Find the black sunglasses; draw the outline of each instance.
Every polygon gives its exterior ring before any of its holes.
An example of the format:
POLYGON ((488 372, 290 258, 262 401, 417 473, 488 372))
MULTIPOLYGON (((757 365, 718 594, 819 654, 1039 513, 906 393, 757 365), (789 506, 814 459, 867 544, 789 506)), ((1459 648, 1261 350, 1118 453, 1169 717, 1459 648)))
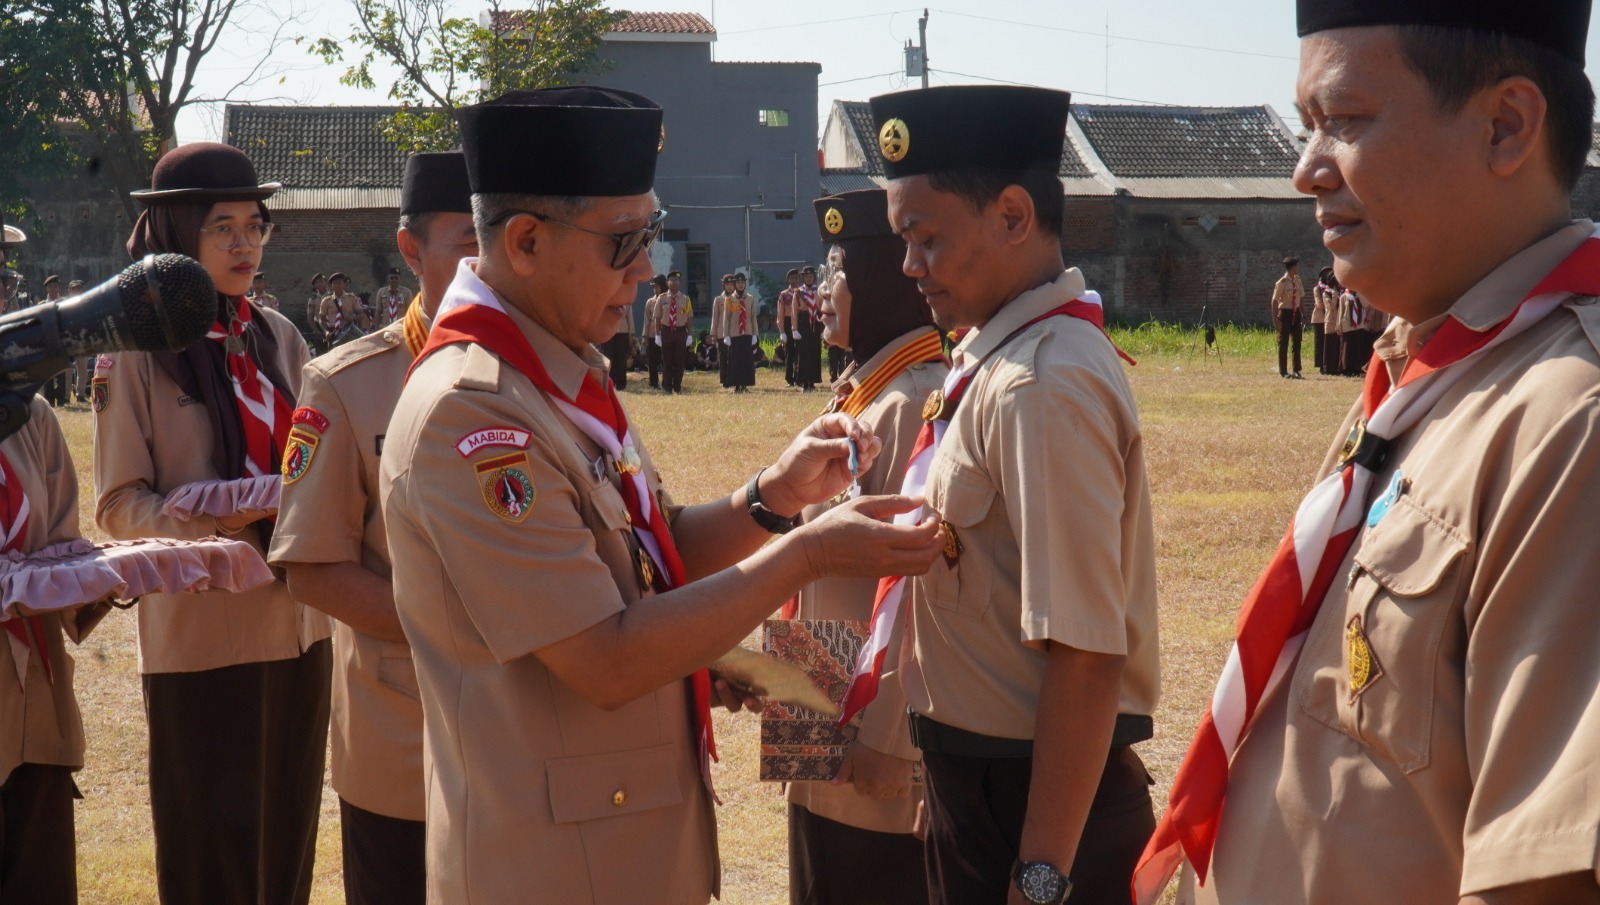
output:
POLYGON ((625 269, 643 252, 648 250, 659 237, 667 211, 659 210, 654 212, 645 226, 638 229, 622 233, 605 233, 588 229, 526 209, 508 209, 502 211, 489 221, 489 226, 496 226, 518 215, 528 215, 542 222, 550 223, 611 240, 617 245, 610 266, 617 270, 625 269))

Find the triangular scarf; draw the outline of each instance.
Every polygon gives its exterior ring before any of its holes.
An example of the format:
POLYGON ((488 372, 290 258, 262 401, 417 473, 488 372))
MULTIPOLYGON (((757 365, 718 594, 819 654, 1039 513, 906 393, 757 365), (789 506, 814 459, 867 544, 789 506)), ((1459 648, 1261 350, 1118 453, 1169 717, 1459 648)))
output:
MULTIPOLYGON (((608 378, 603 386, 597 380, 585 378, 575 399, 566 396, 549 375, 539 357, 514 321, 506 314, 488 286, 469 268, 470 259, 462 261, 424 348, 411 367, 413 372, 430 353, 451 344, 466 343, 482 346, 521 372, 614 461, 621 476, 621 490, 636 538, 654 563, 652 581, 659 592, 685 585, 686 572, 666 518, 649 491, 627 417, 608 378)), ((702 668, 689 677, 694 705, 694 726, 703 781, 711 788, 709 761, 717 758, 710 712, 711 681, 708 669, 702 668)))
POLYGON ((384 299, 386 322, 391 323, 399 318, 404 297, 398 290, 384 289, 384 299))
MULTIPOLYGON (((30 501, 7 456, 0 453, 0 529, 3 534, 0 552, 10 552, 23 550, 31 511, 30 501)), ((20 689, 25 689, 27 671, 31 647, 39 652, 47 679, 53 681, 52 669, 48 654, 46 629, 40 616, 13 616, 4 622, 20 689)))
POLYGON ((215 321, 205 337, 223 346, 227 369, 240 417, 245 440, 244 477, 259 477, 279 473, 279 457, 287 442, 291 416, 291 406, 248 354, 243 336, 252 316, 250 305, 241 297, 236 303, 235 316, 226 326, 220 321, 215 321))
MULTIPOLYGON (((984 362, 1032 326, 1051 317, 1062 315, 1086 320, 1104 333, 1103 310, 1098 294, 1091 291, 1032 319, 1013 331, 980 359, 965 358, 959 367, 952 367, 941 390, 931 397, 923 413, 924 423, 914 443, 900 491, 901 496, 919 497, 923 495, 934 455, 961 400, 984 362)), ((874 603, 869 636, 860 653, 850 684, 845 693, 839 725, 843 726, 876 697, 891 633, 900 618, 906 582, 905 576, 890 576, 880 580, 874 603)), ((893 522, 903 525, 915 525, 923 519, 925 506, 897 515, 893 522)), ((1133 360, 1117 348, 1117 354, 1132 365, 1133 360)))
POLYGON ((1480 333, 1451 316, 1407 363, 1398 382, 1391 387, 1388 369, 1376 358, 1367 371, 1362 400, 1364 416, 1351 435, 1337 469, 1313 487, 1301 503, 1275 555, 1248 594, 1239 614, 1235 640, 1210 703, 1176 774, 1166 810, 1137 867, 1133 881, 1134 900, 1143 905, 1155 902, 1186 855, 1203 884, 1222 817, 1231 758, 1254 720, 1259 703, 1288 676, 1309 629, 1359 530, 1375 469, 1382 468, 1380 451, 1423 419, 1468 369, 1453 366, 1472 360, 1535 325, 1573 295, 1600 295, 1600 233, 1599 229, 1532 289, 1504 320, 1480 333))

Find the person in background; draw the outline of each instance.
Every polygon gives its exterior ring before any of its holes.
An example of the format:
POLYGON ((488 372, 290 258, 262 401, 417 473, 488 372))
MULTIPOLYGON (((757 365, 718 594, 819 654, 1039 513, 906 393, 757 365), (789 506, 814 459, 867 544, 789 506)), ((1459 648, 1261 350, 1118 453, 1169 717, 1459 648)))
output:
POLYGON ((787 386, 795 386, 794 371, 794 344, 797 338, 794 334, 792 322, 800 294, 800 272, 798 268, 788 270, 786 275, 787 287, 779 293, 777 311, 779 340, 778 348, 782 350, 785 367, 785 381, 787 386))
POLYGON ((667 291, 657 299, 657 315, 663 363, 662 385, 667 394, 682 394, 682 381, 693 339, 690 329, 693 312, 693 300, 680 291, 681 273, 677 271, 667 273, 667 291))
POLYGON ((404 315, 415 294, 410 288, 401 285, 401 273, 399 269, 391 267, 388 272, 386 286, 375 293, 374 304, 375 312, 374 323, 376 327, 388 326, 400 320, 404 315))
MULTIPOLYGON (((850 362, 834 388, 827 412, 843 412, 869 427, 884 445, 877 465, 859 479, 863 495, 898 494, 921 426, 923 400, 940 388, 948 371, 929 307, 912 280, 901 271, 905 245, 889 226, 885 191, 876 189, 819 198, 814 204, 827 261, 818 297, 825 338, 831 347, 845 350, 850 362)), ((927 902, 927 876, 921 841, 912 834, 923 788, 912 779, 920 754, 911 741, 899 669, 891 668, 881 676, 877 699, 862 712, 858 731, 833 782, 790 782, 785 792, 789 803, 789 885, 791 905, 914 905, 927 902)), ((871 621, 878 581, 842 577, 821 580, 800 590, 794 619, 871 621)), ((814 521, 843 501, 828 501, 802 510, 802 522, 814 521)), ((889 647, 898 648, 901 633, 896 632, 889 647)))
POLYGON ((822 328, 816 294, 816 268, 808 265, 799 271, 801 283, 793 292, 791 308, 790 334, 794 342, 792 350, 794 381, 805 392, 811 392, 821 380, 821 358, 822 328))
POLYGON ((653 389, 660 389, 660 374, 662 358, 662 347, 659 312, 659 300, 667 291, 667 277, 663 274, 658 274, 651 278, 649 285, 653 293, 645 304, 643 339, 646 345, 646 357, 649 376, 649 386, 653 389))
POLYGON ((1332 268, 1322 268, 1312 291, 1312 308, 1310 320, 1313 340, 1313 361, 1319 373, 1326 374, 1325 359, 1327 308, 1326 292, 1328 279, 1332 274, 1332 268))
POLYGON ((755 385, 755 368, 754 355, 757 327, 753 300, 747 293, 746 277, 741 273, 731 274, 730 290, 722 299, 722 323, 719 329, 725 353, 721 358, 724 386, 732 387, 737 395, 743 393, 750 387, 755 385))
MULTIPOLYGON (((78 366, 76 359, 70 359, 67 369, 51 377, 43 387, 42 394, 52 407, 63 407, 70 401, 72 377, 78 366)), ((44 290, 44 296, 36 300, 35 304, 55 304, 61 301, 61 289, 59 275, 51 274, 45 277, 41 284, 44 290)))
POLYGON ((1284 274, 1275 282, 1271 302, 1271 312, 1278 339, 1278 359, 1280 378, 1302 379, 1301 352, 1304 299, 1303 285, 1298 272, 1298 258, 1288 257, 1283 260, 1284 274), (1288 370, 1288 354, 1291 347, 1293 371, 1288 370))
MULTIPOLYGON (((85 355, 78 360, 72 372, 74 383, 73 391, 76 401, 81 404, 88 403, 95 362, 94 357, 85 355)), ((82 279, 74 279, 67 282, 66 299, 75 298, 83 293, 85 285, 82 279)))
MULTIPOLYGON (((146 595, 137 606, 139 663, 149 738, 149 793, 153 819, 157 890, 164 905, 303 905, 309 900, 326 752, 332 655, 329 619, 295 601, 281 579, 249 591, 146 595)), ((217 287, 215 322, 208 337, 179 352, 119 352, 100 357, 95 374, 93 462, 96 521, 110 538, 231 536, 267 554, 276 510, 253 509, 181 519, 163 513, 166 495, 189 483, 277 476, 290 444, 292 416, 308 351, 296 328, 280 313, 259 308, 244 297, 273 230, 265 202, 280 186, 261 182, 245 153, 222 143, 183 144, 157 161, 149 189, 131 193, 144 207, 127 244, 132 259, 165 252, 196 258, 217 287)))
POLYGON ((285 468, 281 508, 268 560, 284 569, 292 596, 335 618, 332 706, 332 785, 339 798, 346 905, 421 905, 425 899, 423 718, 410 651, 396 614, 377 483, 387 426, 410 366, 425 343, 434 316, 461 259, 477 255, 466 169, 461 152, 415 154, 408 158, 402 187, 397 247, 422 286, 398 321, 307 363, 290 443, 303 454, 285 468))
POLYGON ((246 297, 260 307, 267 308, 275 311, 279 311, 279 302, 277 297, 267 292, 265 273, 258 272, 253 277, 250 290, 246 293, 246 297))

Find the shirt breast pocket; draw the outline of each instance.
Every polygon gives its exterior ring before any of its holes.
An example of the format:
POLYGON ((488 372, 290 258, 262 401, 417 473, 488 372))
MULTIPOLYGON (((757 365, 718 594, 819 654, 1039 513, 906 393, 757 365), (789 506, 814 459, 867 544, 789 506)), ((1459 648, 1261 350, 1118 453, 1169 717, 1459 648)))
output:
POLYGON ((995 582, 995 565, 990 551, 971 546, 976 527, 988 517, 995 503, 997 491, 988 478, 975 469, 958 466, 948 471, 929 498, 945 523, 945 557, 936 561, 923 580, 932 605, 979 619, 989 610, 995 582))
MULTIPOLYGON (((1428 766, 1434 718, 1441 707, 1459 706, 1461 691, 1440 659, 1443 651, 1465 643, 1458 600, 1468 570, 1464 562, 1471 545, 1463 534, 1407 496, 1401 496, 1363 540, 1345 582, 1342 610, 1320 614, 1310 634, 1297 676, 1300 704, 1306 715, 1343 732, 1411 774, 1428 766)), ((1323 608, 1341 599, 1335 590, 1323 608)))

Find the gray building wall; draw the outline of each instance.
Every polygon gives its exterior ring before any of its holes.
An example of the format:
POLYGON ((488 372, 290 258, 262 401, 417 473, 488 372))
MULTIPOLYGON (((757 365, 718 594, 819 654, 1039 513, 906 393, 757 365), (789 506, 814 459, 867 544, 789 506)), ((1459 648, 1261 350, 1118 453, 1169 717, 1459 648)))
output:
POLYGON ((663 107, 666 137, 657 172, 656 189, 668 214, 663 241, 652 256, 657 272, 679 269, 696 304, 697 320, 703 328, 723 273, 745 271, 751 275, 751 291, 769 302, 762 285, 783 285, 783 274, 792 267, 819 262, 820 250, 811 202, 820 194, 816 86, 819 63, 736 63, 711 61, 709 43, 682 41, 607 41, 601 53, 609 68, 583 77, 584 82, 637 92, 651 98, 663 107), (788 126, 762 126, 758 119, 762 110, 786 110, 788 126))

